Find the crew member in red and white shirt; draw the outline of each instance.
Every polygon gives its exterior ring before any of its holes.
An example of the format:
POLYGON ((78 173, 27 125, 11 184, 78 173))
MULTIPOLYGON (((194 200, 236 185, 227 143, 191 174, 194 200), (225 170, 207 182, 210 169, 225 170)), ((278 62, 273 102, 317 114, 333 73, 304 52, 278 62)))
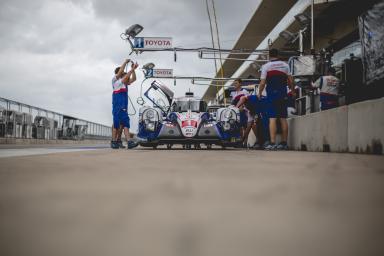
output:
MULTIPOLYGON (((248 136, 250 132, 251 128, 253 130, 255 135, 257 134, 255 120, 255 118, 248 109, 243 106, 241 107, 240 108, 240 117, 241 131, 242 141, 245 146, 247 144, 248 136)), ((240 79, 236 79, 234 83, 235 91, 232 91, 230 95, 231 96, 232 104, 236 106, 237 102, 239 101, 241 97, 250 95, 248 91, 242 88, 242 80, 240 79)))
POLYGON ((323 76, 322 76, 313 83, 312 82, 312 87, 321 89, 320 90, 320 106, 321 110, 325 110, 337 107, 339 106, 338 101, 338 97, 340 81, 335 75, 335 71, 332 67, 328 71, 327 75, 323 76))

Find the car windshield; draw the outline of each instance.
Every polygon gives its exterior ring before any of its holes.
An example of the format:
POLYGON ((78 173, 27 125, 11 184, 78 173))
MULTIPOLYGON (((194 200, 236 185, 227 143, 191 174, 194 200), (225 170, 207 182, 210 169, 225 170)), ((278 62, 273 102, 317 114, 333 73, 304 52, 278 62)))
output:
POLYGON ((204 101, 189 99, 187 100, 180 100, 175 102, 173 106, 173 111, 178 112, 185 112, 189 110, 193 111, 194 112, 205 112, 206 110, 206 104, 204 101))
POLYGON ((160 90, 157 90, 151 89, 147 91, 147 98, 151 100, 155 106, 159 108, 164 112, 166 113, 168 111, 169 107, 168 99, 167 98, 165 94, 160 90))

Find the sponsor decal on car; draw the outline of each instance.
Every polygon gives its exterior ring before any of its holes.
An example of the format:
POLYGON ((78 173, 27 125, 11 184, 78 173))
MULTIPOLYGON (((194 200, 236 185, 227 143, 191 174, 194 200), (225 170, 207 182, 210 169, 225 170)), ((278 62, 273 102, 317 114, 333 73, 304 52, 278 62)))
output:
POLYGON ((193 120, 185 120, 183 121, 182 122, 182 128, 187 127, 192 127, 196 128, 197 126, 197 121, 193 120))

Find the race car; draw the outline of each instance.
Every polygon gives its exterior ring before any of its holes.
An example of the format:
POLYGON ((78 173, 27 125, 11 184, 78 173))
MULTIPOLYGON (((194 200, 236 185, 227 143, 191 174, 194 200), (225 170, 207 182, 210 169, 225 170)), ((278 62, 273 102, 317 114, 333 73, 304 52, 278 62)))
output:
POLYGON ((209 113, 207 105, 203 100, 196 97, 191 92, 187 92, 184 97, 174 98, 174 93, 166 86, 156 81, 154 81, 144 95, 153 105, 141 107, 139 111, 139 123, 138 136, 140 139, 139 145, 146 147, 151 147, 155 148, 160 145, 167 145, 167 148, 171 148, 175 144, 181 144, 185 149, 200 148, 203 143, 210 149, 213 145, 218 145, 224 147, 232 147, 237 146, 241 143, 240 128, 240 114, 239 109, 233 106, 218 108, 217 111, 209 113))

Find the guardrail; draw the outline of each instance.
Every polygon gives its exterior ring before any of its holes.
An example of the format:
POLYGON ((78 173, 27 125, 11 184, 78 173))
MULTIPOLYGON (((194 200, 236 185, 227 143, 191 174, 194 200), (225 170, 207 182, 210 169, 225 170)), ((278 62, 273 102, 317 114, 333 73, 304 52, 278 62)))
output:
POLYGON ((111 127, 93 122, 66 115, 26 104, 0 97, 0 138, 13 138, 36 139, 57 140, 55 139, 73 140, 96 139, 110 139, 111 135, 111 127))

